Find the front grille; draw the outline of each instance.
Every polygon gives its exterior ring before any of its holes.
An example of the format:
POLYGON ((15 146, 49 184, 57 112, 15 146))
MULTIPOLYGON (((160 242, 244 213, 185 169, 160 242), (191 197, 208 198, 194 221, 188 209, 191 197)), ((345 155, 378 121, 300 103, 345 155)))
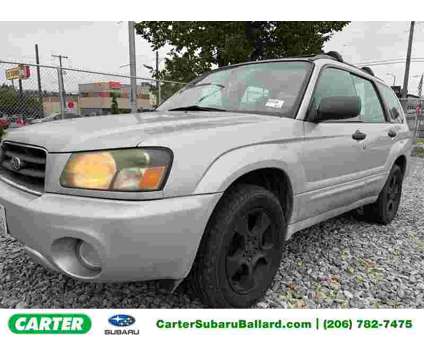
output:
POLYGON ((0 154, 0 177, 5 181, 32 192, 38 193, 40 194, 44 192, 45 173, 46 165, 46 151, 42 148, 26 145, 8 142, 3 142, 0 154))

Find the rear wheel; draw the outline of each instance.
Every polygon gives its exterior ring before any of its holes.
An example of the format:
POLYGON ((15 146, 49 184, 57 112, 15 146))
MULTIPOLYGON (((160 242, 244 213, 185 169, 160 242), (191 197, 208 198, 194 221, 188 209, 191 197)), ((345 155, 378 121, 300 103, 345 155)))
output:
POLYGON ((238 185, 224 197, 213 214, 203 237, 190 277, 192 288, 205 304, 212 307, 236 307, 243 308, 251 306, 263 296, 270 285, 280 264, 282 253, 283 236, 286 226, 281 206, 275 195, 269 191, 261 187, 253 185, 238 185))
POLYGON ((358 209, 358 212, 361 218, 365 220, 385 224, 389 224, 397 214, 401 198, 403 177, 402 171, 398 165, 394 165, 383 188, 380 193, 376 202, 358 209))

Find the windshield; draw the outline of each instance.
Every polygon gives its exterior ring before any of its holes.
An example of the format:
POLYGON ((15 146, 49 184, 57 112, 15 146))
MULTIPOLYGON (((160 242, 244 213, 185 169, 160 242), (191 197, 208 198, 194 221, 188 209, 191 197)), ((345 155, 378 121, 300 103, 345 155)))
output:
POLYGON ((305 61, 284 61, 278 62, 255 63, 226 68, 222 70, 215 71, 199 78, 182 89, 160 106, 158 110, 172 111, 185 110, 209 110, 269 114, 293 117, 306 79, 312 68, 312 64, 305 61))

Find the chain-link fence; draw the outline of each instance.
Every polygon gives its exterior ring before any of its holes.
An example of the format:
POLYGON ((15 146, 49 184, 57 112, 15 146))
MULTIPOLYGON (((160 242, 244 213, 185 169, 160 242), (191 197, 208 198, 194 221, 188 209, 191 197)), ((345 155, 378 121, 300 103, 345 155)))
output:
MULTIPOLYGON (((17 127, 39 122, 61 119, 109 114, 130 113, 133 105, 140 111, 151 111, 167 98, 183 87, 185 83, 173 81, 159 81, 152 79, 136 77, 136 99, 131 99, 131 77, 124 75, 42 65, 0 61, 0 128, 17 127)), ((414 133, 416 137, 424 138, 424 100, 409 98, 401 100, 407 119, 409 127, 414 133)))
POLYGON ((170 81, 159 81, 152 79, 136 77, 136 99, 131 98, 131 77, 123 75, 41 65, 0 61, 0 128, 19 127, 29 124, 59 119, 100 115, 126 113, 131 112, 133 103, 138 112, 151 111, 167 98, 183 87, 185 83, 170 81))
POLYGON ((417 98, 409 98, 407 99, 400 99, 402 106, 403 107, 410 130, 414 132, 414 136, 417 138, 424 138, 424 100, 417 98))

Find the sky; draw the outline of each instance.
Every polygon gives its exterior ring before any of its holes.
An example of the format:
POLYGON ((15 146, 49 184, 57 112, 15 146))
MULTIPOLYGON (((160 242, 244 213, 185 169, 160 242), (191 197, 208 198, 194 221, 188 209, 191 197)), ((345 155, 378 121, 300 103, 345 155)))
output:
MULTIPOLYGON (((127 22, 16 22, 1 21, 0 26, 0 60, 6 60, 22 62, 34 62, 34 44, 38 42, 40 53, 40 63, 50 65, 57 65, 58 60, 50 55, 57 54, 69 56, 64 61, 64 66, 106 72, 128 74, 129 68, 120 66, 128 64, 128 27, 127 22)), ((356 64, 370 60, 404 59, 406 55, 409 27, 409 22, 352 22, 341 31, 336 33, 325 45, 325 51, 334 50, 340 52, 346 61, 356 64)), ((148 43, 136 35, 137 75, 143 77, 149 77, 149 71, 142 64, 154 66, 155 56, 148 43)), ((395 74, 397 86, 403 84, 404 64, 393 64, 395 65, 371 66, 376 75, 392 85, 393 81, 393 76, 387 73, 395 74)), ((413 58, 424 58, 424 23, 418 22, 415 27, 415 32, 412 53, 413 58)), ((424 62, 412 62, 410 71, 409 92, 416 93, 420 75, 424 72, 424 62)), ((166 54, 168 49, 161 49, 159 52, 161 60, 166 54)))

